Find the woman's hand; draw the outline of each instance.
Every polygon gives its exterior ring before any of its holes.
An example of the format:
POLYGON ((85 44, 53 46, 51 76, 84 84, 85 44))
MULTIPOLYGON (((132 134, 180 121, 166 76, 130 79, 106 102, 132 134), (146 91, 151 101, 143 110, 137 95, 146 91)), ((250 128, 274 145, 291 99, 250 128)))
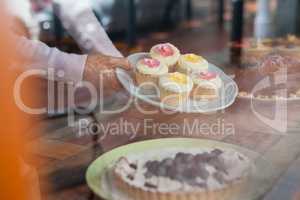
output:
POLYGON ((91 83, 98 89, 104 89, 104 93, 120 90, 122 87, 118 80, 116 76, 116 71, 115 73, 116 68, 122 68, 126 70, 130 70, 131 68, 129 61, 127 59, 123 58, 112 57, 99 54, 97 55, 89 55, 86 63, 83 77, 84 81, 87 81, 91 83), (104 85, 99 85, 102 84, 104 85))

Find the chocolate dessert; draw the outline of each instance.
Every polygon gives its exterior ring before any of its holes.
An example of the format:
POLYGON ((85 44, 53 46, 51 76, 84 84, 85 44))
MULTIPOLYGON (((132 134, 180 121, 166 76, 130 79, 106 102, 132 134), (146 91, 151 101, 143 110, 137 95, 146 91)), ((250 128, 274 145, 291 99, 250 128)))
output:
POLYGON ((288 56, 284 56, 277 53, 272 53, 261 60, 254 68, 244 69, 236 74, 236 80, 239 86, 240 92, 238 96, 244 98, 248 98, 264 100, 276 100, 297 99, 300 97, 297 91, 300 87, 299 85, 300 81, 299 77, 300 69, 300 58, 298 59, 288 56), (266 79, 267 77, 269 81, 266 86, 266 87, 254 92, 253 90, 257 84, 266 79), (286 94, 281 94, 281 90, 286 90, 286 94), (286 79, 286 81, 283 80, 286 79))
POLYGON ((167 158, 161 161, 148 161, 145 165, 147 170, 145 174, 145 178, 152 178, 153 176, 160 177, 164 177, 173 180, 188 184, 192 186, 206 187, 206 183, 197 183, 197 179, 200 178, 206 181, 210 175, 209 171, 205 169, 205 164, 209 165, 221 171, 215 174, 217 174, 216 180, 222 184, 225 182, 223 175, 226 175, 228 173, 225 165, 221 159, 220 161, 219 155, 223 153, 221 150, 217 149, 210 153, 205 153, 194 155, 187 153, 180 153, 176 154, 175 159, 167 158))
MULTIPOLYGON (((179 200, 184 199, 188 200, 196 197, 208 195, 217 197, 212 199, 220 199, 218 195, 223 194, 225 190, 229 197, 232 191, 236 192, 240 190, 242 185, 245 181, 250 172, 250 162, 248 158, 238 152, 231 150, 214 149, 201 151, 197 150, 177 150, 169 150, 163 153, 148 153, 150 154, 123 157, 117 162, 114 168, 114 175, 118 188, 129 195, 134 199, 175 199, 179 200)), ((221 199, 227 199, 225 197, 221 199)))

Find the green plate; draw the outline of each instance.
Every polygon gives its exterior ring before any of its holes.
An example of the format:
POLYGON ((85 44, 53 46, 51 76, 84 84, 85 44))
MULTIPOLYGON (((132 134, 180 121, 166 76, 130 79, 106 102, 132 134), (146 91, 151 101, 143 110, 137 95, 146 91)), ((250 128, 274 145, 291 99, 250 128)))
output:
POLYGON ((93 192, 101 198, 109 200, 113 200, 112 196, 111 191, 104 187, 103 186, 103 179, 106 178, 107 171, 120 157, 125 156, 129 154, 135 153, 139 153, 145 151, 176 147, 177 148, 221 148, 234 149, 242 153, 250 158, 254 162, 255 168, 255 172, 252 178, 252 183, 249 187, 249 191, 243 195, 243 199, 247 200, 251 200, 256 199, 263 195, 271 186, 274 179, 274 171, 272 166, 264 159, 258 154, 254 152, 235 145, 220 142, 209 140, 198 139, 178 138, 173 138, 171 139, 162 139, 150 140, 131 144, 122 146, 104 154, 94 161, 90 166, 87 171, 86 177, 88 185, 93 192))

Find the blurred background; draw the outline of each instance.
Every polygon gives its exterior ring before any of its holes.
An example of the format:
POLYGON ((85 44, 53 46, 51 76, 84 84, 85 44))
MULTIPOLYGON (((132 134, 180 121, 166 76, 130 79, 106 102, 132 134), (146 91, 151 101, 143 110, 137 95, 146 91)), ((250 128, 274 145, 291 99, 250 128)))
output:
MULTIPOLYGON (((227 48, 230 40, 238 41, 242 38, 252 37, 256 33, 265 37, 283 36, 287 34, 299 34, 299 0, 293 0, 206 0, 104 0, 90 0, 94 12, 98 19, 121 52, 125 55, 138 51, 147 51, 152 45, 162 41, 169 41, 180 47, 185 52, 193 52, 203 54, 210 54, 222 51, 227 48), (256 27, 254 23, 264 24, 256 27), (268 30, 261 30, 266 26, 268 30)), ((51 46, 55 46, 65 51, 72 52, 80 52, 79 48, 76 43, 68 33, 57 15, 59 11, 59 4, 53 3, 52 0, 11 0, 9 3, 17 19, 18 23, 22 24, 28 35, 28 37, 41 40, 51 46)), ((78 15, 74 14, 75 18, 79 19, 84 16, 84 10, 78 11, 78 15)))
MULTIPOLYGON (((41 41, 52 47, 56 47, 66 52, 75 53, 95 53, 90 47, 98 44, 92 44, 87 35, 94 30, 94 23, 90 21, 88 12, 90 8, 85 2, 89 2, 95 15, 119 50, 126 56, 135 52, 148 51, 154 45, 161 42, 170 42, 186 53, 195 53, 203 55, 211 62, 225 68, 226 73, 233 75, 229 68, 233 66, 232 57, 233 51, 232 47, 239 47, 250 38, 263 39, 283 37, 290 35, 300 36, 300 0, 294 0, 88 0, 80 0, 66 8, 62 8, 60 3, 65 0, 7 0, 8 4, 15 21, 20 26, 12 26, 15 32, 28 38, 41 41), (64 15, 67 10, 70 24, 63 20, 60 16, 64 15), (76 31, 73 26, 78 23, 76 31), (79 30, 80 34, 73 34, 79 30), (83 45, 78 45, 79 40, 83 45)), ((82 183, 86 166, 94 156, 94 149, 98 150, 98 146, 94 143, 97 139, 89 137, 83 138, 76 137, 73 130, 66 126, 67 120, 63 118, 53 118, 44 121, 30 129, 34 132, 46 129, 45 140, 39 138, 39 134, 31 136, 33 142, 29 145, 38 156, 37 169, 44 168, 52 173, 51 180, 58 189, 62 185, 66 185, 82 183), (86 148, 91 142, 91 138, 93 143, 92 150, 86 148), (78 175, 77 179, 71 175, 78 175)), ((90 194, 85 186, 74 193, 66 193, 64 197, 76 199, 80 193, 90 194)), ((40 90, 43 95, 38 95, 36 91, 32 93, 34 97, 46 98, 46 81, 44 84, 35 84, 40 90)), ((106 141, 107 148, 113 148, 112 142, 106 141)), ((247 86, 251 89, 249 82, 249 74, 246 75, 247 86)), ((240 76, 242 81, 245 76, 240 76)), ((257 83, 254 78, 252 82, 257 83)), ((96 151, 95 155, 100 154, 96 151)), ((239 84, 242 89, 243 85, 239 84)))

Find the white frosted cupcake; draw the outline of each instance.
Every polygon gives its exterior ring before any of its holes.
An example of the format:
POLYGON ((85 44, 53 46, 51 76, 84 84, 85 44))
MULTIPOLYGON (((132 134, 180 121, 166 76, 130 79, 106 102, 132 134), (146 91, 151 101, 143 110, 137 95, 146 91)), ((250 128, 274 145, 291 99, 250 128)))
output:
POLYGON ((191 97, 195 100, 212 99, 218 98, 219 94, 219 90, 222 88, 223 84, 223 83, 219 75, 213 72, 199 72, 201 73, 196 73, 192 74, 192 78, 194 85, 194 86, 191 97))
POLYGON ((168 68, 166 65, 159 61, 155 59, 149 58, 146 58, 142 59, 138 62, 135 74, 136 75, 136 79, 138 86, 143 85, 143 88, 150 88, 154 86, 157 86, 158 84, 159 77, 168 73, 168 68))
POLYGON ((173 45, 169 43, 165 43, 163 44, 158 44, 152 47, 150 51, 150 53, 151 57, 156 59, 166 64, 167 66, 172 68, 172 67, 176 66, 177 63, 180 56, 180 51, 173 45))
POLYGON ((186 55, 181 55, 178 62, 178 71, 182 73, 189 74, 193 73, 194 72, 198 72, 207 71, 209 66, 209 64, 207 60, 200 56, 195 54, 184 54, 186 55))
POLYGON ((160 98, 163 103, 170 106, 175 107, 176 107, 183 104, 189 97, 191 91, 192 91, 193 87, 193 83, 192 79, 187 76, 187 75, 177 72, 173 73, 170 73, 166 75, 160 77, 159 82, 160 94, 160 98))

